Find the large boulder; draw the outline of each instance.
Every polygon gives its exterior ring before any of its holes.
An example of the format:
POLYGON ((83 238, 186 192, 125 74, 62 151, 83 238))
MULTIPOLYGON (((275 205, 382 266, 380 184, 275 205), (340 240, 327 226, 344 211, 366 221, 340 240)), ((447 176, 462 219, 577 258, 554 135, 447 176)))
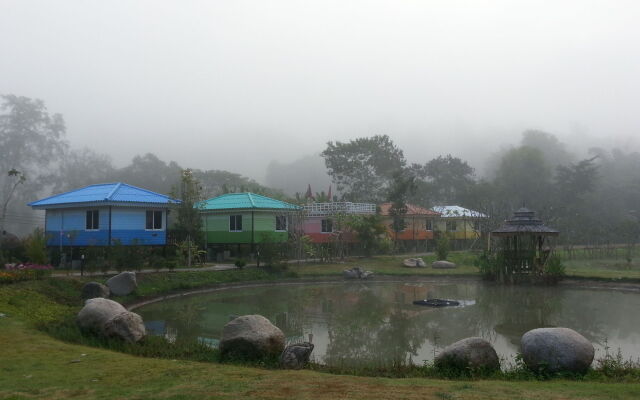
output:
POLYGON ((127 295, 131 293, 137 288, 137 284, 135 272, 131 272, 125 271, 107 280, 106 284, 109 288, 112 293, 118 296, 123 296, 127 295))
POLYGON ((520 346, 523 360, 529 369, 536 371, 543 369, 549 372, 565 372, 582 373, 588 369, 593 361, 595 352, 592 343, 574 330, 567 328, 539 328, 528 331, 522 336, 520 346))
POLYGON ((451 269, 456 268, 456 264, 455 263, 444 260, 440 260, 432 263, 432 268, 437 269, 451 269))
POLYGON ((451 344, 441 351, 435 359, 435 365, 439 368, 465 370, 472 369, 476 370, 493 371, 500 368, 499 358, 495 350, 487 340, 479 337, 470 337, 451 344))
POLYGON ((103 298, 94 298, 86 301, 85 306, 81 309, 76 318, 76 323, 81 329, 98 333, 102 333, 104 325, 111 319, 117 315, 128 311, 120 304, 111 300, 103 298))
POLYGON ((126 311, 115 316, 108 320, 103 327, 102 334, 107 337, 116 337, 131 343, 137 342, 146 335, 145 325, 141 316, 132 312, 126 311))
POLYGON ((285 343, 285 338, 283 332, 275 326, 266 318, 260 315, 246 315, 236 318, 229 322, 224 326, 219 348, 223 357, 229 357, 227 356, 254 359, 270 356, 276 356, 282 353, 285 343))
POLYGON ((81 298, 84 300, 95 298, 108 298, 110 294, 110 290, 107 286, 97 282, 88 282, 82 287, 81 294, 81 298))
POLYGON ((304 367, 306 363, 308 363, 311 354, 314 348, 314 344, 307 342, 296 344, 287 346, 281 355, 280 360, 280 364, 282 368, 289 369, 300 369, 304 367))

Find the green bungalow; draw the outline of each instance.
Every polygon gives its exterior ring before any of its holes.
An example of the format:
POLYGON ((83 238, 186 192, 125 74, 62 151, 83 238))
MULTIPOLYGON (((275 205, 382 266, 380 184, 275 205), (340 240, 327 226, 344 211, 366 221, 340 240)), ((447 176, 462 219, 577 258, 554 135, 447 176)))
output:
POLYGON ((241 256, 247 251, 253 253, 253 245, 264 242, 284 242, 288 240, 290 219, 293 213, 303 209, 299 206, 253 193, 229 193, 202 202, 197 205, 203 217, 203 228, 205 234, 209 258, 227 258, 232 255, 241 256))

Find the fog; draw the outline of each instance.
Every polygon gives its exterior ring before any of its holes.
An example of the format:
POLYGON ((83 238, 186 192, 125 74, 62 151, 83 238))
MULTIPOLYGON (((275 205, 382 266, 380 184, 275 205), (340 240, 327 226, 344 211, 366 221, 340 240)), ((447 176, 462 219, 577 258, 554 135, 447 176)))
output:
POLYGON ((465 159, 480 172, 488 155, 520 140, 523 130, 540 129, 555 134, 572 148, 585 149, 592 144, 638 148, 640 89, 639 26, 640 4, 634 1, 513 2, 509 1, 214 1, 52 1, 2 0, 0 4, 0 93, 43 99, 50 111, 64 114, 68 141, 76 148, 87 147, 109 155, 122 167, 136 155, 149 152, 192 168, 230 170, 264 182, 267 165, 272 161, 286 163, 321 152, 329 141, 379 134, 390 135, 411 162, 422 162, 449 152, 465 159))

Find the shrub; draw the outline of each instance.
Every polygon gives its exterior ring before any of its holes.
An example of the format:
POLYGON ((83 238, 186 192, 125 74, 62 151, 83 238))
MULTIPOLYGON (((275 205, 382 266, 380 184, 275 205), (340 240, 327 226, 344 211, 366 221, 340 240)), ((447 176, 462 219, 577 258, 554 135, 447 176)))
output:
POLYGON ((484 279, 491 280, 495 280, 497 277, 500 269, 501 263, 501 256, 490 252, 484 251, 474 262, 474 264, 479 270, 484 279))
POLYGON ((435 250, 436 256, 438 260, 446 260, 448 256, 450 249, 450 244, 449 239, 446 234, 441 234, 436 241, 436 246, 435 250))
POLYGON ((24 243, 26 256, 28 261, 38 264, 46 264, 48 260, 46 249, 46 238, 44 233, 41 228, 37 228, 25 239, 24 243))
POLYGON ((549 259, 546 264, 544 270, 545 281, 549 283, 556 283, 562 279, 565 275, 565 268, 561 260, 560 256, 553 254, 549 259))
POLYGON ((246 261, 244 259, 240 258, 235 261, 234 265, 240 269, 242 269, 245 265, 246 267, 246 261))

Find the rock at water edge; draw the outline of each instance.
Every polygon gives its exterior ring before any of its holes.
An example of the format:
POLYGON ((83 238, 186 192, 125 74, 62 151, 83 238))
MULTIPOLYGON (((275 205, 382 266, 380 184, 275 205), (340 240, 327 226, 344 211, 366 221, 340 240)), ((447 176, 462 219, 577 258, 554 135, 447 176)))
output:
POLYGON ((137 288, 137 284, 135 272, 125 271, 107 280, 106 284, 109 288, 112 293, 118 296, 123 296, 127 295, 131 293, 137 288))
POLYGON ((287 346, 283 352, 280 358, 280 364, 282 368, 289 369, 300 369, 304 367, 308 362, 311 354, 314 348, 314 344, 307 342, 296 344, 287 346))
POLYGON ((275 326, 266 318, 260 315, 246 315, 236 318, 229 322, 224 326, 219 348, 223 357, 234 356, 245 358, 254 359, 281 354, 284 348, 285 340, 283 332, 275 326))
POLYGON ((523 359, 528 368, 535 371, 545 369, 550 372, 568 372, 581 373, 586 371, 593 361, 595 352, 593 345, 587 339, 573 329, 558 327, 560 328, 539 328, 526 332, 521 339, 521 350, 523 359))
POLYGON ((86 301, 85 306, 81 309, 76 318, 76 323, 81 329, 98 333, 102 333, 103 328, 107 321, 117 315, 127 311, 121 304, 111 300, 103 298, 94 298, 86 301))
POLYGON ((489 371, 493 371, 500 368, 499 359, 495 350, 487 340, 479 337, 471 337, 456 342, 446 347, 435 359, 435 365, 440 368, 450 368, 463 370, 474 369, 489 371))
POLYGON ((116 337, 131 343, 139 342, 146 334, 145 326, 141 316, 132 312, 126 311, 115 316, 108 320, 105 324, 102 332, 105 337, 116 337))
POLYGON ((97 282, 88 282, 82 287, 81 294, 81 298, 84 300, 95 298, 108 298, 110 294, 110 290, 107 286, 97 282))

